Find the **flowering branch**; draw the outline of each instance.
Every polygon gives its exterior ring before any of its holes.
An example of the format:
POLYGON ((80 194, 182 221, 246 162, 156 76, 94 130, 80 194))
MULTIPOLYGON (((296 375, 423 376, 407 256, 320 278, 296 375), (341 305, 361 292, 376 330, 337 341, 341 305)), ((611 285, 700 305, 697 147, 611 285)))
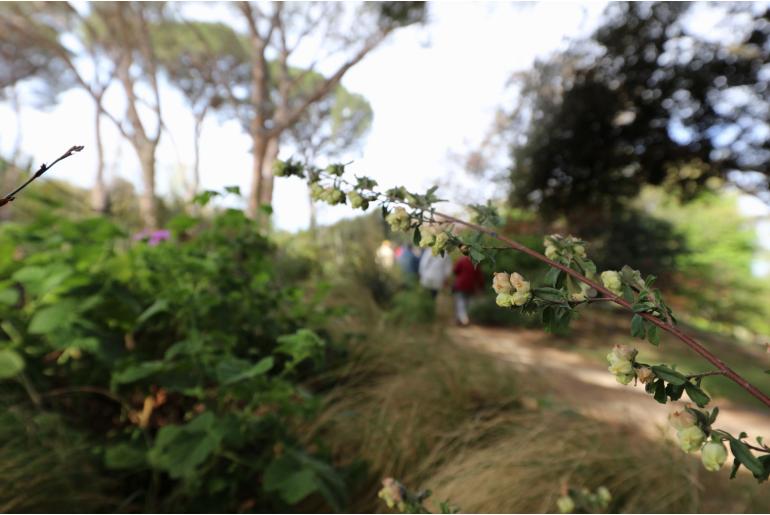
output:
POLYGON ((24 189, 35 180, 43 175, 47 171, 51 169, 54 165, 72 155, 73 153, 83 151, 84 146, 73 146, 49 165, 43 163, 37 171, 26 181, 12 192, 0 199, 0 207, 14 200, 16 195, 24 189))
MULTIPOLYGON (((545 238, 545 253, 541 254, 483 224, 498 225, 501 218, 490 204, 470 206, 475 212, 476 223, 438 212, 432 205, 440 200, 435 194, 435 187, 422 194, 411 193, 401 186, 379 193, 376 181, 366 177, 357 177, 355 184, 343 178, 345 165, 334 164, 323 170, 290 160, 276 163, 275 176, 297 176, 308 180, 313 198, 334 205, 350 202, 351 207, 365 210, 375 201, 381 205, 383 216, 394 231, 414 231, 413 242, 439 256, 458 248, 476 264, 488 259, 493 262, 496 249, 483 245, 483 235, 496 239, 507 247, 547 264, 550 268, 544 279, 545 285, 535 288, 519 273, 495 273, 492 286, 497 294, 496 303, 503 308, 516 308, 526 312, 539 312, 547 331, 568 326, 577 305, 598 301, 611 301, 632 313, 631 335, 659 345, 659 329, 672 334, 714 366, 718 370, 686 376, 665 365, 648 365, 636 361, 637 350, 618 344, 607 357, 610 371, 621 385, 639 381, 645 384, 645 390, 661 403, 679 400, 684 393, 701 409, 712 400, 701 388, 702 377, 724 375, 770 408, 770 397, 733 370, 695 339, 676 327, 676 320, 657 289, 653 288, 654 275, 643 279, 639 271, 626 266, 620 271, 604 270, 597 281, 597 266, 588 258, 584 241, 570 236, 552 235, 545 238), (453 231, 454 226, 462 226, 473 230, 473 236, 456 235, 453 231)), ((718 407, 709 412, 687 407, 672 420, 684 452, 700 451, 704 466, 709 470, 720 469, 728 456, 723 441, 728 441, 734 458, 733 475, 742 464, 751 471, 757 480, 766 481, 770 475, 770 450, 757 438, 760 448, 742 442, 747 435, 743 432, 737 438, 724 431, 710 428, 718 413, 718 407), (751 449, 768 454, 758 458, 751 453, 751 449)))

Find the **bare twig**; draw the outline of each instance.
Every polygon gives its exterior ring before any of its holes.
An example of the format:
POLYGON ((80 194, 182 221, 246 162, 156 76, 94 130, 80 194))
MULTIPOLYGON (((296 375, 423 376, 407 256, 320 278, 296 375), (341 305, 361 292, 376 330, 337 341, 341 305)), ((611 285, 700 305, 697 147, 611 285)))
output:
POLYGON ((80 145, 81 146, 73 146, 49 165, 43 163, 37 171, 26 181, 20 186, 4 197, 0 199, 0 207, 14 200, 16 195, 24 189, 35 180, 43 175, 47 171, 51 169, 58 162, 69 157, 74 153, 83 150, 84 146, 80 145))

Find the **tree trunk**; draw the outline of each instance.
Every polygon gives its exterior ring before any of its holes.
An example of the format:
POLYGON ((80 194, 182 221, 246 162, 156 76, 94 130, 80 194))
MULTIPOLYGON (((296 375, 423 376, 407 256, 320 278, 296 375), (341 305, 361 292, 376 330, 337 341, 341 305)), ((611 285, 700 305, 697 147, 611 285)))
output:
POLYGON ((315 202, 312 196, 312 192, 308 188, 308 194, 310 213, 309 226, 311 237, 314 241, 317 239, 317 207, 315 202))
POLYGON ((256 219, 259 213, 262 179, 262 172, 264 160, 266 153, 266 142, 264 136, 256 132, 252 132, 252 150, 253 154, 252 179, 248 200, 247 213, 250 218, 256 219))
POLYGON ((158 229, 158 209, 157 200, 155 192, 155 152, 156 146, 151 143, 141 145, 137 149, 137 153, 139 157, 142 172, 143 184, 143 190, 140 197, 140 214, 144 228, 149 229, 158 229))
POLYGON ((268 139, 264 158, 262 164, 260 198, 260 205, 269 205, 272 203, 274 176, 273 171, 273 167, 279 152, 279 136, 268 139))
POLYGON ((200 184, 200 143, 203 123, 205 116, 205 109, 202 113, 196 115, 194 129, 194 152, 193 175, 193 182, 190 189, 190 198, 194 197, 199 192, 200 184))
POLYGON ((92 190, 91 200, 92 210, 103 214, 109 212, 109 201, 108 194, 104 178, 104 167, 105 169, 104 154, 101 131, 101 111, 98 105, 96 105, 95 127, 97 158, 97 166, 94 186, 92 190))

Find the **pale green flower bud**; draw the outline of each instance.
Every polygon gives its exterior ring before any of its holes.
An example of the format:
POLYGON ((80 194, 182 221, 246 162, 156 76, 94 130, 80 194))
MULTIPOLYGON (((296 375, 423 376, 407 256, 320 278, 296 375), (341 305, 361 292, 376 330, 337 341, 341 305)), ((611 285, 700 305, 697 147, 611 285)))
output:
POLYGON ((444 250, 449 240, 449 235, 445 232, 441 232, 436 235, 435 240, 433 244, 433 255, 439 255, 440 251, 444 250))
POLYGON ((404 505, 404 488, 399 482, 391 478, 387 478, 382 481, 383 488, 378 493, 378 497, 384 500, 389 508, 398 507, 399 511, 403 511, 402 508, 404 505))
POLYGON ((689 453, 697 451, 702 445, 706 438, 705 434, 700 427, 694 425, 680 430, 679 430, 677 434, 680 446, 684 451, 689 453))
POLYGON ((621 278, 619 273, 615 271, 608 270, 601 273, 601 280, 603 285, 608 289, 617 295, 622 295, 622 283, 621 278))
POLYGON ((557 501, 557 507, 560 513, 572 513, 575 508, 575 504, 571 497, 565 495, 560 497, 557 501))
POLYGON ((310 188, 311 193, 311 197, 315 200, 321 200, 324 193, 324 188, 318 183, 313 183, 310 188))
POLYGON ((511 295, 507 293, 499 293, 496 298, 496 304, 501 307, 512 307, 513 299, 511 295))
POLYGON ((655 375, 651 368, 643 366, 636 370, 636 374, 638 379, 643 383, 647 383, 651 381, 655 378, 655 375))
POLYGON ((512 287, 509 274, 503 272, 495 273, 493 277, 493 288, 495 292, 499 294, 502 293, 511 293, 512 287))
POLYGON ((530 292, 516 292, 511 295, 512 297, 512 301, 515 306, 522 306, 528 302, 532 296, 530 292))
POLYGON ((682 409, 681 411, 676 411, 670 414, 668 418, 670 425, 675 429, 679 431, 691 427, 695 426, 697 422, 697 418, 691 413, 682 409))
POLYGON ((719 470, 724 464, 727 458, 727 451, 723 443, 711 441, 704 445, 701 451, 701 458, 705 468, 709 471, 713 472, 719 470))
POLYGON ((518 292, 522 293, 526 293, 530 292, 531 288, 530 282, 526 281, 521 274, 514 272, 510 277, 510 283, 518 292))
POLYGON ((586 294, 582 291, 578 293, 574 293, 570 294, 570 300, 574 302, 582 302, 586 300, 586 294))
POLYGON ((617 382, 623 385, 627 385, 633 380, 634 376, 634 374, 619 374, 615 376, 617 382))
POLYGON ((547 245, 545 249, 545 256, 550 259, 556 259, 558 256, 558 251, 556 247, 551 245, 547 245))
POLYGON ((386 221, 390 224, 392 231, 408 231, 411 226, 411 219, 409 213, 402 207, 398 207, 386 217, 386 221))
POLYGON ((615 375, 634 375, 633 370, 633 366, 631 361, 623 360, 619 360, 612 363, 608 368, 609 372, 615 375))
POLYGON ((350 201, 351 207, 355 209, 360 208, 364 205, 365 200, 357 191, 351 190, 353 191, 348 192, 347 196, 350 201))
POLYGON ((419 244, 421 248, 431 247, 434 243, 436 238, 436 233, 435 229, 431 226, 422 226, 420 230, 421 236, 419 244))
POLYGON ((613 351, 619 358, 629 360, 633 360, 638 353, 637 349, 623 344, 617 344, 613 346, 613 351))
POLYGON ((575 245, 573 248, 574 254, 582 258, 586 258, 587 256, 586 251, 583 245, 575 245))
POLYGON ((605 508, 608 505, 612 498, 610 491, 604 486, 600 486, 597 490, 597 495, 599 500, 605 508))

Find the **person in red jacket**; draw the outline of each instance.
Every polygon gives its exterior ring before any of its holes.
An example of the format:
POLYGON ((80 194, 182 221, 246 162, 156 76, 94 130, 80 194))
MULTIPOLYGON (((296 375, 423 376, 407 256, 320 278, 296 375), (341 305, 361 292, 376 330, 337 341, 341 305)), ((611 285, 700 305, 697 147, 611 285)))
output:
POLYGON ((453 270, 454 276, 453 293, 455 305, 455 314, 457 322, 461 325, 466 326, 470 323, 468 312, 468 305, 470 296, 480 290, 483 286, 483 277, 479 269, 474 265, 468 256, 462 255, 454 265, 453 270))

